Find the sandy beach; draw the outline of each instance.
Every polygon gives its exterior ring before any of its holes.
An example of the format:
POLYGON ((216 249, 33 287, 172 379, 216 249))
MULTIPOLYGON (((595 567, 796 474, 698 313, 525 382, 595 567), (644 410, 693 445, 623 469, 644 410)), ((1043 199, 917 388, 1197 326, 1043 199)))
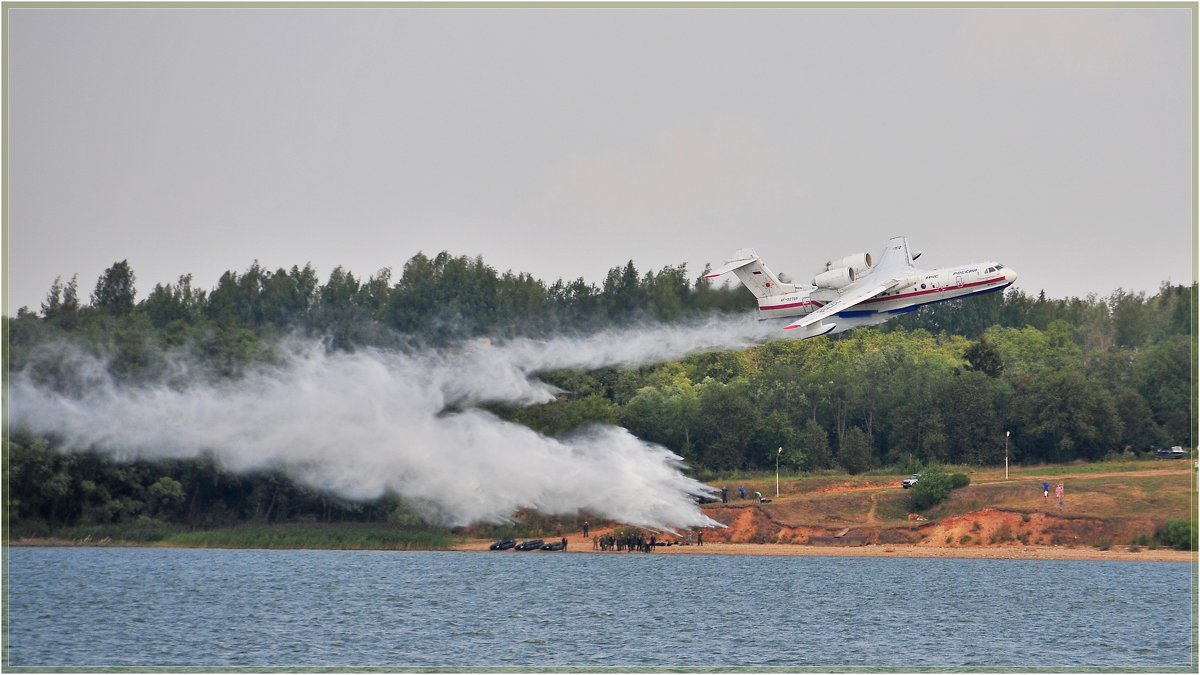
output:
MULTIPOLYGON (((1073 560, 1195 563, 1196 553, 1163 548, 1134 550, 1127 546, 1113 546, 1108 550, 1092 547, 1032 546, 1000 546, 948 547, 917 545, 820 546, 785 544, 713 543, 702 545, 657 547, 652 555, 695 555, 699 554, 801 556, 840 556, 930 558, 973 558, 1027 560, 1073 560)), ((568 536, 567 554, 618 555, 640 555, 636 553, 592 551, 590 539, 584 540, 580 533, 573 538, 568 536)), ((492 540, 472 540, 456 546, 454 550, 477 551, 488 551, 492 540)), ((509 550, 496 554, 514 554, 545 555, 551 552, 518 552, 509 550)))

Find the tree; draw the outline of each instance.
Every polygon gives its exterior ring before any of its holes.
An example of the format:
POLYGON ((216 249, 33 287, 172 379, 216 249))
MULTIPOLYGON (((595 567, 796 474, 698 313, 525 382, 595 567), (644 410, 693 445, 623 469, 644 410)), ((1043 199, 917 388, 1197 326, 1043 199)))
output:
POLYGON ((692 442, 693 431, 697 423, 698 403, 694 388, 681 374, 679 380, 665 383, 663 389, 653 386, 642 387, 621 409, 620 422, 634 434, 649 441, 660 444, 690 460, 694 454, 692 442))
POLYGON ((872 463, 872 454, 871 439, 861 427, 854 426, 848 430, 838 455, 838 461, 847 472, 851 474, 861 473, 869 469, 872 463))
POLYGON ((206 311, 207 317, 212 321, 222 327, 230 328, 245 325, 247 317, 250 313, 250 302, 236 272, 226 271, 221 276, 216 287, 209 295, 206 311))
POLYGON ((289 272, 280 267, 275 273, 264 275, 261 291, 262 319, 272 325, 283 328, 301 325, 306 319, 317 295, 318 280, 315 271, 309 263, 302 269, 294 265, 289 272))
POLYGON ((798 469, 808 463, 803 451, 801 434, 793 427, 788 415, 781 410, 775 409, 766 415, 758 444, 761 453, 766 453, 766 457, 759 457, 756 464, 770 466, 774 464, 777 455, 783 466, 790 466, 798 469), (783 452, 779 453, 781 447, 783 452))
POLYGON ((1001 458, 1003 438, 1000 418, 996 411, 992 387, 995 380, 979 371, 957 372, 943 383, 936 396, 937 408, 934 412, 944 423, 946 441, 949 453, 942 456, 951 461, 978 465, 998 463, 1001 458))
POLYGON ((127 260, 122 260, 106 270, 97 283, 96 288, 91 297, 91 305, 96 308, 113 316, 123 316, 133 311, 135 304, 135 275, 128 264, 127 260))
POLYGON ((944 423, 940 407, 930 400, 923 400, 914 396, 912 400, 906 401, 897 408, 889 437, 889 453, 888 458, 889 462, 902 461, 901 456, 905 455, 917 458, 925 462, 946 460, 949 455, 949 447, 944 423))
POLYGON ((1156 423, 1152 409, 1138 392, 1128 387, 1122 387, 1115 394, 1114 398, 1123 429, 1121 441, 1121 449, 1144 453, 1150 449, 1171 444, 1160 426, 1156 423))
POLYGON ((1149 337, 1153 324, 1150 314, 1150 309, 1146 301, 1144 293, 1128 294, 1123 289, 1119 289, 1110 296, 1109 305, 1115 330, 1115 343, 1120 346, 1139 347, 1145 345, 1149 337))
POLYGON ((1196 353, 1196 340, 1187 336, 1175 336, 1147 348, 1136 355, 1134 364, 1136 388, 1152 409, 1155 421, 1173 443, 1190 447, 1196 447, 1195 407, 1193 397, 1197 389, 1193 359, 1196 353))
POLYGON ((562 398, 547 404, 530 406, 522 408, 515 413, 515 420, 546 435, 559 435, 576 430, 589 424, 613 424, 617 421, 618 410, 609 399, 596 394, 592 394, 578 398, 562 398))
POLYGON ((980 337, 963 355, 970 369, 976 371, 981 372, 992 378, 999 377, 1003 371, 1003 362, 999 354, 987 341, 985 335, 980 337))
POLYGON ((689 286, 685 263, 676 267, 666 266, 656 274, 652 271, 647 273, 645 282, 646 290, 651 308, 658 319, 664 321, 672 321, 677 319, 683 314, 689 293, 689 286))
POLYGON ((1074 370, 1066 370, 1049 374, 1037 380, 1025 396, 1020 398, 1019 414, 1028 425, 1023 434, 1034 441, 1035 457, 1043 461, 1060 462, 1078 458, 1099 459, 1107 452, 1117 449, 1123 430, 1111 395, 1101 386, 1074 370))
POLYGON ((921 471, 917 485, 912 488, 910 496, 910 505, 914 511, 921 511, 941 503, 948 497, 952 489, 969 485, 969 477, 965 474, 948 474, 941 465, 936 463, 930 465, 921 471))
POLYGON ((204 290, 192 289, 192 274, 182 275, 174 285, 157 284, 140 306, 156 327, 162 328, 174 321, 195 322, 203 313, 206 300, 204 290))
POLYGON ((801 433, 800 440, 800 447, 808 463, 807 466, 815 469, 828 468, 832 462, 829 446, 829 437, 825 429, 814 419, 809 419, 801 433))
POLYGON ((746 381, 739 379, 727 384, 709 380, 697 386, 698 396, 698 432, 696 442, 698 453, 704 466, 716 469, 746 469, 751 467, 753 443, 762 427, 761 413, 749 400, 746 381))
POLYGON ((153 514, 157 517, 170 518, 177 515, 185 500, 182 484, 169 476, 162 476, 147 489, 150 500, 150 507, 153 514))

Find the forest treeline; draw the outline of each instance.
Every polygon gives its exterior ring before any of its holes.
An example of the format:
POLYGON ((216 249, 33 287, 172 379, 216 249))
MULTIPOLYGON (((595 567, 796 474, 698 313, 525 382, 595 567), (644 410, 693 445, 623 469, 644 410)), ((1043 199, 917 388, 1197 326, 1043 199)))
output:
MULTIPOLYGON (((1025 464, 1141 454, 1165 445, 1195 446, 1196 287, 1164 285, 1154 295, 1118 291, 1107 297, 1049 299, 1017 290, 933 305, 880 326, 812 340, 773 342, 743 351, 706 353, 635 370, 555 371, 539 376, 567 392, 551 403, 527 407, 491 406, 494 413, 547 434, 562 435, 594 422, 616 424, 675 451, 700 475, 773 469, 778 458, 787 472, 838 468, 855 473, 888 466, 907 472, 929 462, 996 466, 1004 457, 1025 464)), ((449 344, 461 339, 578 332, 645 322, 673 322, 720 312, 752 312, 754 298, 742 288, 689 278, 684 264, 640 274, 632 262, 611 269, 600 287, 580 279, 548 285, 526 274, 496 273, 482 258, 414 255, 394 283, 388 269, 361 280, 339 266, 322 284, 311 266, 224 273, 210 291, 195 287, 191 275, 155 287, 138 302, 134 272, 124 260, 107 269, 83 303, 76 278, 55 281, 38 311, 27 308, 4 320, 9 372, 25 371, 45 386, 67 389, 75 381, 66 363, 56 363, 39 347, 65 341, 105 358, 113 378, 129 383, 160 378, 173 355, 185 354, 204 368, 188 372, 191 377, 237 378, 246 367, 270 358, 280 337, 299 335, 323 339, 329 350, 449 344)), ((9 513, 17 522, 59 524, 153 521, 205 527, 249 521, 270 522, 299 520, 416 522, 399 496, 360 505, 310 490, 277 473, 235 476, 210 459, 117 463, 98 455, 57 453, 53 439, 16 435, 7 439, 9 513)))

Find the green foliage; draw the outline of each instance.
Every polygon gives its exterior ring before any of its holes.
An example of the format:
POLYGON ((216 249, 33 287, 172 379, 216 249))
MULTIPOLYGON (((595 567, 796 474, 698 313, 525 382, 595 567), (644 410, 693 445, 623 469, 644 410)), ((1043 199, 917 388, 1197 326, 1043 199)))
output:
MULTIPOLYGON (((1007 430, 1011 460, 1026 464, 1140 454, 1163 445, 1195 446, 1195 287, 1163 285, 1155 295, 1116 293, 1106 299, 1029 297, 1019 291, 933 305, 889 323, 816 340, 780 340, 747 350, 703 353, 637 370, 559 371, 535 374, 570 393, 547 405, 497 411, 544 434, 566 434, 592 423, 618 424, 681 455, 695 472, 774 472, 776 458, 788 470, 822 470, 839 464, 855 473, 886 465, 910 473, 923 462, 993 466, 1002 464, 1007 430)), ((190 378, 232 379, 276 358, 279 337, 292 334, 321 338, 331 350, 448 344, 474 337, 542 336, 565 330, 594 331, 646 320, 676 321, 718 312, 753 312, 754 298, 736 285, 714 285, 702 275, 690 282, 683 264, 642 272, 631 261, 611 269, 601 286, 578 279, 547 284, 524 273, 498 272, 479 257, 413 255, 397 280, 387 268, 364 280, 338 266, 322 284, 310 264, 271 271, 255 262, 243 272, 227 271, 209 287, 184 274, 171 284, 156 284, 143 302, 136 302, 133 271, 126 260, 116 263, 99 278, 89 305, 80 305, 77 279, 56 279, 37 313, 24 308, 4 321, 10 372, 23 371, 42 385, 69 394, 80 391, 94 375, 48 345, 66 343, 103 360, 116 381, 173 385, 167 364, 191 356, 190 378)), ((88 525, 131 523, 147 518, 205 528, 249 521, 385 522, 398 508, 394 497, 357 505, 308 491, 273 473, 237 477, 205 457, 186 462, 118 464, 92 454, 58 454, 48 438, 11 438, 6 499, 14 521, 88 525)))
POLYGON ((692 438, 696 433, 699 421, 699 402, 693 386, 686 376, 678 376, 673 379, 665 381, 659 386, 647 386, 640 389, 619 411, 619 423, 641 438, 664 446, 690 460, 694 454, 692 438))
POLYGON ((160 541, 165 545, 214 548, 320 549, 423 550, 448 549, 452 541, 448 532, 437 530, 412 530, 378 526, 276 525, 272 526, 245 526, 212 530, 199 530, 171 533, 160 541))
POLYGON ((1170 546, 1178 550, 1197 550, 1197 538, 1198 534, 1197 519, 1171 519, 1166 522, 1160 530, 1156 533, 1156 537, 1165 545, 1170 546))
POLYGON ((707 467, 722 470, 750 468, 758 454, 753 452, 755 439, 763 429, 760 411, 750 400, 748 382, 742 378, 726 384, 710 379, 697 386, 698 396, 697 455, 700 462, 707 467))
POLYGON ((1099 382, 1089 380, 1077 370, 1063 370, 1046 374, 1027 386, 1017 405, 1017 414, 1023 421, 1023 435, 1034 441, 1034 449, 1028 454, 1035 460, 1058 463, 1078 457, 1093 460, 1103 458, 1105 447, 1112 447, 1112 442, 1121 438, 1123 429, 1112 396, 1099 382))
POLYGON ((808 463, 805 469, 821 469, 830 467, 832 462, 830 450, 828 432, 814 419, 809 419, 805 425, 800 440, 800 446, 808 463))
POLYGON ((219 548, 420 550, 447 550, 453 541, 450 533, 444 530, 360 524, 325 525, 321 524, 249 525, 211 529, 189 529, 150 519, 142 519, 135 523, 57 527, 45 525, 21 525, 9 532, 12 538, 50 538, 81 545, 115 543, 188 547, 219 548))
POLYGON ((991 465, 1003 462, 1004 440, 1003 427, 998 412, 1000 408, 998 389, 1002 386, 982 372, 972 371, 957 372, 936 385, 934 397, 936 408, 931 414, 942 423, 941 431, 944 444, 940 449, 945 461, 964 464, 991 465))
POLYGON ((948 498, 952 490, 969 485, 970 480, 967 474, 959 473, 951 474, 946 472, 940 465, 935 464, 927 467, 921 472, 917 485, 911 489, 910 503, 913 510, 919 512, 937 505, 944 501, 948 498))
POLYGON ((867 471, 871 465, 871 442, 865 431, 858 427, 853 427, 847 432, 841 448, 838 454, 838 462, 852 475, 867 471))
POLYGON ((1003 362, 998 351, 988 344, 985 337, 981 336, 963 355, 968 364, 970 369, 984 374, 991 378, 999 377, 1003 371, 1003 362))
POLYGON ((590 424, 614 424, 618 416, 618 408, 608 399, 597 394, 590 394, 581 398, 563 397, 551 403, 525 407, 514 412, 513 419, 541 433, 549 435, 559 435, 579 429, 590 424))
POLYGON ((135 276, 127 261, 122 260, 106 270, 97 283, 96 288, 91 297, 91 305, 101 311, 114 316, 122 316, 130 313, 134 310, 136 292, 135 285, 135 276))
POLYGON ((169 517, 177 514, 184 503, 185 497, 182 484, 168 476, 163 476, 147 488, 149 499, 149 506, 152 513, 158 516, 165 516, 169 517))

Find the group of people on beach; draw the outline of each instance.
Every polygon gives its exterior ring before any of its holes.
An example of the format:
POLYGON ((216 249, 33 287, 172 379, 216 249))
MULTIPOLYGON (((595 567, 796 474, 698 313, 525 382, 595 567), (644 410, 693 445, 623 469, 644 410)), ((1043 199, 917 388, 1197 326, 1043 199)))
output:
POLYGON ((623 551, 652 552, 653 548, 658 544, 656 535, 651 535, 648 539, 641 533, 634 535, 628 535, 616 536, 611 534, 593 538, 593 550, 608 551, 623 551))
MULTIPOLYGON (((652 552, 656 546, 692 545, 693 539, 691 531, 682 539, 678 539, 674 541, 660 541, 656 535, 652 534, 647 537, 643 532, 634 534, 625 534, 618 536, 612 534, 592 537, 593 550, 627 552, 652 552)), ((697 531, 695 540, 698 545, 703 546, 703 531, 697 531)))

